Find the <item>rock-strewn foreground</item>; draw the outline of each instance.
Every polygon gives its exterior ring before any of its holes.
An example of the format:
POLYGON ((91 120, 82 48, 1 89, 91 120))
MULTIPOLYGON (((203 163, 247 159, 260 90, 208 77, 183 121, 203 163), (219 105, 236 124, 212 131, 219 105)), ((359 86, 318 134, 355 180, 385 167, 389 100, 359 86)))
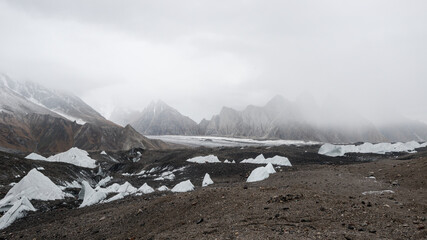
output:
MULTIPOLYGON (((152 156, 144 163, 120 163, 109 169, 116 172, 115 179, 119 178, 119 171, 132 169, 142 164, 161 164, 166 161, 176 164, 184 164, 186 158, 202 153, 208 152, 217 155, 222 162, 225 156, 236 155, 235 160, 262 152, 266 156, 279 152, 287 152, 294 167, 276 168, 277 172, 264 181, 253 183, 245 183, 249 172, 260 165, 249 164, 191 164, 185 171, 184 178, 190 178, 196 187, 196 191, 184 193, 157 192, 140 196, 131 196, 114 202, 77 209, 58 202, 54 207, 47 210, 29 213, 28 216, 15 222, 12 226, 0 232, 0 238, 11 239, 268 239, 427 239, 427 196, 425 188, 427 180, 427 154, 425 148, 414 154, 364 155, 360 154, 347 157, 332 158, 315 155, 311 151, 313 147, 305 147, 291 147, 232 149, 216 149, 176 150, 173 154, 160 151, 144 152, 142 156, 152 156), (214 184, 204 188, 200 187, 204 172, 209 172, 214 184), (395 193, 373 194, 362 195, 365 191, 391 190, 395 193), (296 158, 293 162, 292 151, 299 155, 307 157, 307 161, 296 158), (312 164, 316 160, 320 164, 312 164), (306 155, 301 153, 307 151, 306 155)), ((155 182, 138 178, 132 184, 139 187, 144 181, 155 187, 155 182)))

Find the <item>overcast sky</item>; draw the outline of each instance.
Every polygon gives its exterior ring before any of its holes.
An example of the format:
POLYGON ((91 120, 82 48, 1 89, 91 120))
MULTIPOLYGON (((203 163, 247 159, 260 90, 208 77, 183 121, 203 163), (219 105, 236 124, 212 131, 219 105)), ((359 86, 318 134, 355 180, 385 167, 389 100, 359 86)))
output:
POLYGON ((380 109, 396 109, 404 115, 427 122, 427 0, 343 1, 252 1, 248 0, 236 1, 192 1, 60 0, 0 0, 0 71, 16 79, 35 81, 48 87, 71 91, 107 117, 116 106, 141 110, 153 100, 161 99, 197 121, 218 113, 223 105, 241 109, 249 104, 262 105, 278 93, 293 101, 301 94, 312 94, 319 103, 332 99, 357 109, 376 112, 380 109))

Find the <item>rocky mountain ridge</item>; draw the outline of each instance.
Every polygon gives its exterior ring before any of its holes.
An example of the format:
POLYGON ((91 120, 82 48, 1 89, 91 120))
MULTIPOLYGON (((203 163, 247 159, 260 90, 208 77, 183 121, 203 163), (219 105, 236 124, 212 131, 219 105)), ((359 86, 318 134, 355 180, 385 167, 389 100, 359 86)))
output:
POLYGON ((132 122, 128 121, 139 133, 150 135, 194 135, 240 137, 266 139, 304 140, 337 143, 370 142, 421 141, 427 140, 427 125, 416 121, 397 116, 392 117, 397 120, 389 124, 375 124, 352 110, 336 106, 332 103, 327 107, 319 107, 312 98, 305 96, 292 102, 279 95, 273 98, 263 106, 250 105, 241 111, 227 107, 223 107, 219 114, 214 116, 209 120, 204 119, 198 124, 189 118, 182 115, 175 109, 162 102, 152 103, 140 113, 138 118, 134 117, 132 122))
POLYGON ((167 144, 157 140, 150 140, 140 134, 130 126, 122 127, 106 119, 79 98, 73 95, 50 90, 34 83, 15 81, 4 75, 0 75, 0 147, 8 149, 12 149, 27 152, 62 152, 74 146, 87 150, 125 150, 136 147, 154 149, 167 147, 167 144))
POLYGON ((200 133, 199 128, 197 123, 188 117, 183 115, 176 110, 160 100, 156 102, 151 102, 130 124, 138 131, 142 134, 147 135, 199 135, 200 133))

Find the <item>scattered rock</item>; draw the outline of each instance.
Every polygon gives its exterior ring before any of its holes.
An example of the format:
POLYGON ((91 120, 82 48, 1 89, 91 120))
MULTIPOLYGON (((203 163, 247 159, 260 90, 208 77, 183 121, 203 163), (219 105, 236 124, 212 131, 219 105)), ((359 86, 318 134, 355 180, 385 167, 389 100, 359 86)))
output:
POLYGON ((298 200, 298 199, 302 198, 302 195, 298 195, 288 194, 284 196, 283 195, 275 196, 271 197, 267 202, 268 203, 282 203, 294 200, 298 200))
POLYGON ((136 216, 137 215, 138 215, 144 212, 143 211, 142 209, 138 209, 136 216))

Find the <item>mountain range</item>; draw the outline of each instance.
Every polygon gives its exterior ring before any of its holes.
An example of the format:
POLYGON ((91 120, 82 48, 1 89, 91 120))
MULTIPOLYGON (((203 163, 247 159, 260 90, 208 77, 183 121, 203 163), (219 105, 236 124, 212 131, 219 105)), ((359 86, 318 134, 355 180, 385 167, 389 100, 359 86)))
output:
POLYGON ((335 143, 372 142, 419 141, 427 141, 427 125, 423 123, 397 116, 393 116, 394 121, 384 124, 373 123, 352 110, 331 103, 328 107, 319 107, 312 98, 307 96, 299 98, 294 102, 287 100, 278 94, 263 106, 257 106, 251 105, 240 111, 227 107, 223 107, 219 114, 215 115, 209 120, 203 119, 199 124, 179 112, 162 101, 153 102, 141 112, 133 112, 127 121, 122 115, 121 123, 128 123, 142 134, 149 135, 197 135, 239 137, 266 139, 280 139, 317 141, 335 143))
POLYGON ((142 135, 191 135, 241 137, 263 139, 279 139, 317 141, 335 143, 372 142, 423 141, 427 140, 427 124, 405 118, 397 115, 389 117, 387 123, 378 124, 363 117, 351 109, 330 103, 327 108, 318 106, 312 98, 307 96, 290 101, 281 96, 275 96, 263 106, 248 105, 244 110, 237 110, 224 106, 219 114, 215 115, 209 120, 203 119, 199 124, 162 101, 152 102, 142 112, 119 109, 111 115, 111 121, 106 119, 78 97, 65 92, 51 90, 35 83, 16 81, 0 73, 0 148, 17 150, 27 152, 58 152, 67 150, 72 147, 78 147, 87 150, 125 150, 136 147, 152 149, 166 148, 170 145, 160 141, 148 139, 142 135))
POLYGON ((15 81, 4 74, 0 74, 0 144, 1 148, 13 149, 26 152, 58 152, 67 150, 73 146, 88 150, 124 150, 136 147, 153 149, 165 147, 167 145, 160 141, 147 139, 130 126, 122 127, 108 120, 76 96, 68 93, 51 90, 35 83, 15 81))

